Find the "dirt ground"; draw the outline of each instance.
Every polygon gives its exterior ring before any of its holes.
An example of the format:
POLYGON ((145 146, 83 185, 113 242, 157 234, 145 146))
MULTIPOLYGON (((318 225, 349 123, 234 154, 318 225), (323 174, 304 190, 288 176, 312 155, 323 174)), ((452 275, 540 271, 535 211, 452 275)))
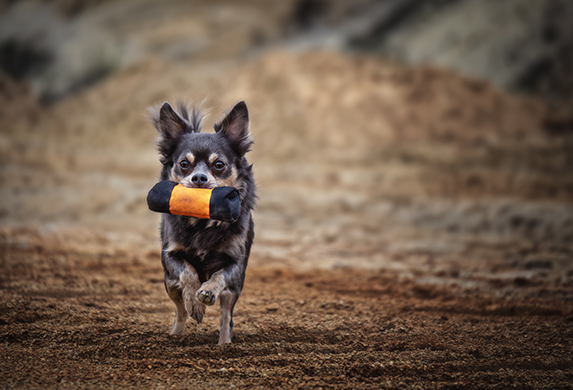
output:
POLYGON ((247 274, 246 287, 236 309, 234 344, 218 347, 218 310, 209 309, 203 324, 190 323, 182 336, 168 336, 174 310, 164 291, 158 251, 107 251, 105 237, 83 237, 84 249, 68 249, 53 236, 28 230, 3 230, 2 237, 1 365, 0 372, 4 388, 371 388, 568 388, 572 386, 573 308, 570 284, 519 277, 469 281, 453 275, 449 284, 424 283, 420 278, 408 278, 387 270, 369 271, 353 269, 298 271, 287 268, 252 267, 247 274))
POLYGON ((174 65, 157 59, 116 74, 90 89, 50 107, 40 107, 22 86, 2 77, 0 151, 0 386, 6 388, 277 388, 573 388, 573 121, 570 115, 531 99, 508 95, 480 81, 432 68, 410 69, 373 57, 324 52, 293 53, 278 51, 231 63, 174 65), (174 312, 163 286, 159 255, 158 216, 146 209, 145 196, 157 179, 159 168, 152 129, 143 116, 148 105, 183 96, 213 108, 206 128, 236 101, 245 99, 250 109, 255 147, 250 155, 259 189, 259 203, 255 212, 256 236, 244 291, 235 310, 234 344, 218 347, 218 309, 210 307, 203 324, 189 323, 183 336, 168 336, 174 312))

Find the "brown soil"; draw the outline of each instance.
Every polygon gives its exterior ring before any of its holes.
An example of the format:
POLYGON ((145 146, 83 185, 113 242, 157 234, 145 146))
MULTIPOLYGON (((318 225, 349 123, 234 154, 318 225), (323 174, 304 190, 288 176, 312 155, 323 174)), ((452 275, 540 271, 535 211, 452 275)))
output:
POLYGON ((4 388, 227 388, 231 387, 286 388, 399 388, 467 388, 471 387, 566 388, 572 384, 573 308, 570 285, 520 278, 477 281, 472 287, 454 276, 449 284, 440 286, 400 277, 392 271, 330 270, 297 271, 284 268, 268 269, 254 267, 249 271, 244 292, 236 310, 234 344, 218 347, 218 310, 209 309, 203 324, 190 323, 183 336, 168 336, 173 308, 164 291, 157 251, 108 251, 105 238, 93 238, 100 241, 99 249, 76 250, 53 244, 55 238, 32 231, 3 231, 2 235, 2 288, 0 348, 3 357, 0 374, 4 388))
POLYGON ((573 386, 573 173, 571 116, 550 111, 540 102, 507 95, 483 83, 436 69, 407 69, 378 59, 329 53, 272 53, 241 63, 184 67, 155 60, 121 73, 75 97, 48 108, 36 105, 23 88, 6 80, 0 122, 0 385, 4 388, 321 388, 470 387, 565 388, 573 386), (259 188, 255 241, 244 291, 236 308, 234 344, 218 347, 218 310, 210 307, 203 324, 189 323, 183 336, 168 336, 174 310, 164 290, 159 255, 158 216, 148 211, 144 199, 157 177, 159 166, 153 144, 154 132, 143 116, 148 105, 182 96, 199 101, 209 95, 214 118, 242 98, 249 104, 256 145, 251 155, 259 188))

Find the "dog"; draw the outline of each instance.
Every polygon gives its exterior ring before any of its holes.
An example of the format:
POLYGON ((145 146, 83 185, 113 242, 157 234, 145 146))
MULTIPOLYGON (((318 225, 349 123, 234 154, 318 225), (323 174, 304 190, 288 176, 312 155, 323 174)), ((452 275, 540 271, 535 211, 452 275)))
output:
POLYGON ((203 115, 197 107, 189 108, 179 100, 176 112, 168 102, 150 110, 152 115, 151 120, 158 133, 157 146, 162 167, 159 179, 173 181, 189 188, 213 188, 221 186, 230 186, 238 189, 241 203, 241 211, 238 219, 234 223, 167 214, 162 214, 160 232, 162 244, 161 259, 164 271, 164 280, 166 291, 176 308, 171 334, 182 334, 188 315, 201 324, 207 306, 214 305, 219 299, 221 311, 219 344, 231 343, 233 327, 233 310, 243 288, 247 264, 254 238, 254 225, 252 213, 256 198, 252 168, 245 156, 254 143, 249 131, 249 116, 247 106, 243 101, 236 104, 214 127, 216 133, 202 133, 203 115))

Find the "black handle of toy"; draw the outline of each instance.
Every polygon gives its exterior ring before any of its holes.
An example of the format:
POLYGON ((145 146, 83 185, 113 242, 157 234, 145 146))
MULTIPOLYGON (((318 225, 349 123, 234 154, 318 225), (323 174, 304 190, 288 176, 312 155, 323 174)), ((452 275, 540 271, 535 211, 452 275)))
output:
POLYGON ((153 211, 163 213, 170 213, 170 209, 169 207, 171 196, 173 189, 178 183, 171 181, 161 181, 154 185, 154 186, 149 192, 147 198, 147 203, 150 210, 153 211))
POLYGON ((229 222, 236 222, 238 219, 240 214, 241 208, 239 192, 235 187, 217 187, 213 189, 210 201, 210 218, 213 219, 229 222))

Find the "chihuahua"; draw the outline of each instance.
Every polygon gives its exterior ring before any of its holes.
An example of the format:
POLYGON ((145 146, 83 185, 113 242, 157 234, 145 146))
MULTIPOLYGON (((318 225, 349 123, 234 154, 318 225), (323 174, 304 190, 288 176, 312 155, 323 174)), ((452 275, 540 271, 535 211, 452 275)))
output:
POLYGON ((249 129, 249 117, 246 104, 241 101, 234 106, 221 121, 214 125, 215 133, 201 133, 203 118, 199 108, 194 107, 190 110, 184 103, 178 102, 176 111, 167 101, 159 107, 151 110, 151 120, 159 135, 157 145, 162 166, 160 179, 173 181, 189 188, 212 188, 226 186, 238 188, 242 208, 239 217, 234 223, 167 214, 163 214, 160 227, 162 246, 161 258, 164 271, 165 288, 176 308, 171 334, 183 333, 188 315, 201 324, 207 305, 214 305, 219 299, 221 311, 219 344, 231 343, 233 324, 233 310, 243 287, 246 269, 254 236, 254 225, 251 213, 256 199, 252 168, 245 156, 253 144, 249 129))

